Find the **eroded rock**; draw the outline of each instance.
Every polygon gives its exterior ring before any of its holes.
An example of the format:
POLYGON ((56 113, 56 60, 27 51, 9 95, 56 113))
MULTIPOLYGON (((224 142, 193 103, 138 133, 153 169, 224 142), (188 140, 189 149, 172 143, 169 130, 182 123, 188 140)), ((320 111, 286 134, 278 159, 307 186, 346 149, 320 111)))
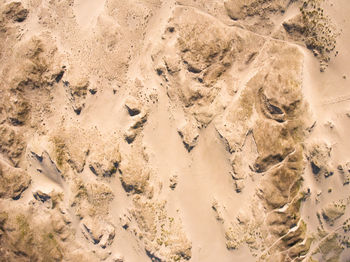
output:
POLYGON ((282 17, 292 1, 286 0, 247 0, 249 1, 241 0, 229 0, 224 3, 225 10, 228 16, 228 17, 254 32, 261 33, 268 35, 272 33, 274 24, 272 19, 282 17))
POLYGON ((112 225, 105 222, 100 218, 96 218, 86 217, 82 220, 82 231, 85 237, 94 244, 96 245, 100 245, 102 248, 106 248, 107 246, 111 245, 114 239, 115 235, 115 230, 113 226, 112 225))
POLYGON ((30 176, 23 169, 19 168, 15 168, 10 166, 4 162, 0 160, 0 197, 2 198, 6 198, 19 199, 24 191, 29 187, 31 180, 30 176))
POLYGON ((224 111, 227 102, 221 99, 224 92, 231 92, 232 74, 246 69, 255 59, 258 52, 256 43, 262 44, 264 39, 236 28, 232 29, 224 26, 214 19, 204 15, 192 9, 176 8, 174 17, 168 27, 174 30, 167 30, 164 34, 164 41, 159 48, 159 52, 155 56, 156 70, 163 79, 169 96, 173 104, 180 102, 187 124, 179 123, 178 128, 181 133, 185 145, 188 151, 195 145, 195 140, 198 129, 205 128, 218 115, 224 111))
POLYGON ((337 220, 342 216, 344 215, 346 207, 344 204, 334 202, 329 204, 323 209, 322 210, 322 215, 326 222, 330 224, 331 225, 333 225, 335 222, 337 220))
MULTIPOLYGON (((141 100, 140 100, 135 97, 132 96, 128 97, 125 103, 125 106, 131 119, 131 123, 129 127, 125 133, 125 140, 130 144, 134 141, 136 137, 143 129, 144 124, 147 122, 148 114, 148 109, 146 105, 142 104, 141 100)), ((142 82, 141 84, 140 80, 136 79, 134 84, 142 87, 142 82)))
POLYGON ((64 85, 67 89, 66 88, 67 94, 69 99, 72 104, 72 107, 74 111, 79 116, 81 112, 85 106, 85 101, 87 94, 89 86, 89 80, 84 77, 80 77, 73 74, 71 77, 69 76, 65 79, 70 79, 64 81, 64 85))
POLYGON ((118 146, 111 144, 113 143, 104 144, 102 148, 98 147, 94 149, 91 150, 93 150, 89 155, 90 162, 89 167, 92 172, 97 176, 102 177, 110 177, 114 175, 117 171, 118 168, 121 161, 121 157, 118 146))
POLYGON ((77 172, 82 172, 85 166, 87 157, 91 143, 89 142, 85 142, 90 136, 89 132, 84 132, 84 130, 71 127, 73 128, 60 129, 53 133, 50 140, 52 147, 50 154, 55 162, 59 169, 67 169, 67 166, 69 166, 77 172))
POLYGON ((150 176, 152 171, 146 166, 147 160, 144 156, 135 154, 136 155, 124 156, 119 169, 120 171, 120 179, 123 187, 126 192, 136 194, 152 194, 153 191, 149 183, 150 176))
POLYGON ((27 17, 29 13, 29 10, 25 8, 21 2, 11 2, 7 4, 6 4, 2 12, 5 16, 8 19, 14 22, 23 22, 27 17))
POLYGON ((271 1, 265 0, 247 0, 249 1, 241 0, 230 0, 225 2, 225 7, 230 18, 234 20, 238 20, 248 18, 246 17, 258 16, 261 18, 268 18, 268 16, 274 13, 280 13, 280 14, 284 13, 290 1, 286 0, 275 0, 271 1))
POLYGON ((238 102, 227 108, 227 114, 223 115, 223 122, 217 121, 216 126, 218 131, 227 142, 229 152, 233 154, 232 161, 233 170, 232 175, 236 183, 236 188, 239 192, 244 185, 245 170, 242 166, 240 159, 247 138, 250 133, 254 142, 252 148, 256 148, 256 158, 250 168, 258 174, 265 174, 260 179, 256 194, 260 199, 254 208, 273 211, 266 220, 260 218, 257 213, 249 223, 233 223, 229 227, 225 221, 227 245, 229 249, 236 249, 243 243, 247 243, 253 253, 260 248, 257 242, 257 233, 263 238, 262 245, 270 245, 277 241, 279 243, 272 246, 268 252, 263 252, 259 255, 262 260, 284 261, 287 256, 286 253, 294 258, 306 253, 310 247, 310 242, 306 241, 307 236, 305 223, 300 220, 300 200, 298 196, 302 180, 301 176, 305 167, 302 143, 305 136, 304 130, 305 122, 303 114, 307 112, 302 98, 301 81, 303 58, 299 50, 288 45, 275 42, 271 42, 261 55, 264 65, 247 83, 240 95, 238 102))
POLYGON ((105 183, 101 182, 95 182, 85 183, 77 179, 72 189, 73 195, 71 199, 71 206, 75 207, 77 216, 83 218, 87 216, 93 217, 99 215, 104 215, 108 214, 109 207, 109 203, 114 199, 114 195, 109 185, 105 183))
POLYGON ((0 151, 14 166, 18 166, 25 148, 26 144, 25 144, 23 135, 18 131, 10 127, 5 125, 1 125, 0 128, 0 151))
POLYGON ((190 152, 196 145, 198 141, 199 133, 199 129, 192 125, 191 124, 190 122, 186 122, 185 125, 180 128, 179 127, 178 134, 179 134, 183 141, 183 143, 188 152, 190 152))
POLYGON ((327 67, 336 46, 336 41, 338 33, 331 19, 325 14, 320 1, 312 0, 302 1, 302 4, 300 8, 300 13, 291 19, 283 23, 283 27, 289 38, 295 41, 303 42, 313 53, 320 61, 320 69, 322 73, 327 67))
POLYGON ((308 159, 310 163, 312 172, 316 176, 321 176, 328 177, 332 175, 333 175, 333 169, 331 166, 330 160, 331 152, 332 149, 326 143, 322 142, 314 142, 309 145, 308 159))
POLYGON ((134 203, 135 207, 131 212, 135 220, 139 230, 135 231, 136 236, 143 237, 143 241, 145 245, 146 254, 153 260, 164 261, 172 260, 179 261, 187 260, 191 259, 192 254, 191 250, 192 246, 190 242, 183 231, 180 221, 168 216, 166 210, 166 202, 162 201, 148 200, 144 199, 140 196, 134 196, 134 203))

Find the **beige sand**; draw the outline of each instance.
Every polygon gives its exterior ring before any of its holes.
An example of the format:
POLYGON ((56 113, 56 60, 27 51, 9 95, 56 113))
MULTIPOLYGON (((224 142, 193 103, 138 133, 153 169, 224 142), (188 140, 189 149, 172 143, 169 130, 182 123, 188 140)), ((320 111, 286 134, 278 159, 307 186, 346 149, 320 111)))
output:
POLYGON ((230 0, 223 1, 163 0, 130 1, 126 0, 64 0, 60 1, 30 0, 16 1, 0 0, 0 223, 0 261, 112 261, 116 262, 171 261, 218 262, 241 261, 349 261, 350 257, 350 183, 349 133, 350 125, 350 26, 348 1, 230 0))

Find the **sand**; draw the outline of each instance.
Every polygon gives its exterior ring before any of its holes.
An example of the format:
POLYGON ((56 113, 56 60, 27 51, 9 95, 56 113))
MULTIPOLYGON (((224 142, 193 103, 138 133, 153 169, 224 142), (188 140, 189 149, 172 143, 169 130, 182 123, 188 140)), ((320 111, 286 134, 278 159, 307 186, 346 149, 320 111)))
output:
POLYGON ((292 1, 284 0, 214 1, 170 0, 117 1, 69 0, 58 1, 34 0, 13 1, 1 0, 0 8, 0 170, 0 261, 112 261, 116 262, 165 261, 223 262, 237 261, 350 261, 350 227, 350 161, 349 157, 350 99, 349 81, 350 77, 350 5, 347 0, 329 1, 292 1))

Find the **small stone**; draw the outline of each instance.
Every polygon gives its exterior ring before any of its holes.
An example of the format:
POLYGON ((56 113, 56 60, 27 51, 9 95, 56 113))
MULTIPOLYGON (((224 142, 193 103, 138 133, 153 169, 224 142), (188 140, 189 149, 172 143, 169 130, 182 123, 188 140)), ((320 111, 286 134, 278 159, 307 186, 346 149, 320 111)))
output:
POLYGON ((326 121, 328 122, 324 125, 330 129, 333 129, 334 128, 334 124, 330 121, 326 121))
POLYGON ((245 187, 244 180, 235 180, 235 189, 237 193, 243 192, 242 191, 244 188, 245 187))
POLYGON ((92 95, 96 94, 97 92, 97 88, 90 88, 89 91, 92 95))
POLYGON ((173 175, 170 179, 170 186, 168 186, 172 189, 170 190, 174 190, 176 187, 178 182, 177 181, 177 175, 173 175))
POLYGON ((139 114, 140 114, 142 106, 141 103, 134 98, 133 97, 129 97, 126 101, 125 103, 125 107, 126 107, 130 116, 135 116, 139 114))
POLYGON ((116 257, 115 255, 115 259, 114 257, 112 261, 115 262, 124 262, 124 260, 123 256, 119 255, 117 255, 116 257))

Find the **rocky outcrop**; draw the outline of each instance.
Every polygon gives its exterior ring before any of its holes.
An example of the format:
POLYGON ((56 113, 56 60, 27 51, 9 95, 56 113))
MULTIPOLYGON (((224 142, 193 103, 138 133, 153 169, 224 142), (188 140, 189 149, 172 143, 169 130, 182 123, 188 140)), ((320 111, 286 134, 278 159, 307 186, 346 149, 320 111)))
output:
POLYGON ((55 133, 51 136, 50 141, 52 146, 51 149, 50 154, 53 158, 56 164, 59 169, 66 170, 70 167, 74 169, 78 173, 82 172, 85 166, 88 153, 89 153, 90 143, 84 143, 85 139, 89 137, 89 133, 77 128, 68 128, 66 129, 60 129, 55 133))
POLYGON ((76 208, 76 216, 83 218, 88 216, 93 217, 103 216, 108 215, 109 205, 115 196, 111 190, 110 186, 105 183, 101 182, 97 182, 85 183, 77 178, 73 185, 72 192, 75 192, 71 199, 71 206, 76 208))
POLYGON ((136 236, 143 239, 147 255, 153 260, 160 261, 178 261, 189 260, 191 257, 191 250, 192 246, 182 229, 180 221, 178 221, 174 218, 167 215, 166 208, 166 202, 152 201, 144 199, 142 196, 135 196, 133 201, 135 206, 131 212, 136 222, 138 229, 133 229, 136 236))
POLYGON ((336 29, 331 19, 327 16, 322 7, 322 1, 315 0, 301 1, 279 0, 268 1, 266 0, 252 0, 246 1, 228 0, 224 4, 227 15, 238 24, 254 32, 272 36, 279 39, 294 41, 305 46, 313 52, 320 62, 320 70, 323 71, 327 68, 328 63, 334 53, 336 45, 336 39, 339 33, 336 29), (277 31, 275 29, 274 19, 279 19, 292 7, 299 9, 296 15, 292 18, 283 22, 283 26, 277 31))
POLYGON ((350 162, 348 162, 342 165, 338 165, 337 169, 341 176, 343 183, 343 185, 348 185, 350 182, 350 162))
POLYGON ((9 74, 11 83, 11 90, 14 91, 26 92, 27 96, 31 90, 38 88, 42 91, 46 90, 50 90, 52 86, 60 80, 59 76, 63 74, 64 71, 62 67, 59 63, 60 58, 53 40, 49 34, 43 34, 42 35, 34 36, 28 40, 19 47, 15 57, 14 64, 20 59, 20 63, 16 66, 11 68, 11 73, 9 74))
POLYGON ((281 14, 285 12, 287 8, 291 1, 287 0, 275 0, 271 1, 265 0, 250 0, 246 1, 242 0, 230 0, 225 3, 225 7, 230 18, 234 20, 240 20, 245 19, 248 17, 258 16, 261 19, 268 19, 272 14, 277 13, 281 14))
POLYGON ((323 210, 322 208, 322 215, 325 220, 328 224, 333 225, 335 221, 344 215, 346 207, 347 206, 340 202, 341 203, 331 203, 327 205, 323 210))
MULTIPOLYGON (((137 98, 133 96, 131 96, 126 99, 125 103, 125 107, 131 119, 131 123, 129 127, 125 133, 125 140, 130 144, 134 141, 136 137, 142 130, 145 123, 147 122, 148 112, 147 106, 144 104, 137 98)), ((135 85, 140 85, 138 86, 142 88, 142 84, 139 80, 135 80, 135 85)))
POLYGON ((283 23, 283 28, 287 34, 286 38, 296 41, 304 43, 305 46, 312 51, 315 56, 319 59, 321 73, 326 69, 331 58, 334 53, 336 46, 336 40, 338 33, 330 18, 325 14, 320 1, 309 0, 307 1, 302 1, 303 3, 300 8, 300 13, 291 19, 283 23))
POLYGON ((18 165, 20 161, 26 145, 24 141, 23 136, 20 132, 6 125, 1 125, 0 128, 0 134, 1 132, 0 139, 1 143, 0 144, 0 151, 6 159, 8 159, 14 166, 18 166, 18 165))
MULTIPOLYGON (((181 261, 190 259, 192 246, 183 230, 180 219, 176 217, 169 217, 167 209, 167 202, 159 197, 162 184, 157 181, 155 170, 148 168, 149 158, 146 147, 138 146, 132 149, 131 153, 127 154, 122 154, 122 160, 119 168, 120 180, 124 189, 128 195, 132 197, 133 205, 129 210, 129 218, 123 222, 123 228, 133 233, 135 237, 141 240, 145 249, 147 256, 153 261, 181 261), (160 188, 155 185, 159 184, 160 188)), ((139 141, 136 141, 132 144, 139 143, 139 141)))
POLYGON ((103 147, 92 147, 89 153, 89 168, 96 176, 101 177, 111 177, 116 173, 121 161, 121 156, 119 151, 119 147, 116 145, 110 145, 109 147, 107 143, 101 146, 103 147))
POLYGON ((232 76, 233 72, 243 70, 254 61, 258 49, 256 43, 262 44, 264 40, 254 35, 238 29, 231 29, 222 25, 212 18, 207 17, 192 9, 176 8, 174 17, 168 25, 167 30, 164 34, 163 44, 159 47, 160 51, 155 55, 156 70, 163 79, 169 96, 174 105, 179 100, 186 121, 178 124, 179 133, 188 152, 195 146, 199 130, 206 127, 216 116, 223 112, 226 102, 222 100, 221 93, 231 92, 232 76))
POLYGON ((198 141, 199 135, 199 129, 198 127, 194 125, 193 121, 192 120, 192 124, 190 120, 188 121, 186 121, 185 124, 178 129, 178 133, 180 136, 182 140, 184 145, 188 152, 190 152, 196 145, 198 141))
POLYGON ((31 181, 30 177, 25 171, 20 168, 14 168, 5 163, 6 162, 1 161, 0 164, 0 198, 6 198, 19 199, 24 191, 29 187, 31 181))
POLYGON ((45 225, 46 232, 41 234, 38 232, 42 231, 38 227, 34 227, 31 220, 23 214, 13 215, 3 212, 2 215, 2 226, 1 230, 7 232, 1 235, 1 257, 9 261, 28 261, 32 260, 41 261, 60 261, 62 258, 62 248, 58 243, 56 239, 56 234, 53 233, 53 229, 48 225, 50 224, 45 225))
POLYGON ((147 167, 148 160, 148 156, 144 149, 134 149, 132 153, 127 155, 123 155, 123 158, 119 168, 120 178, 121 183, 125 191, 130 194, 143 194, 152 197, 153 195, 153 188, 150 184, 151 175, 153 170, 147 167))
MULTIPOLYGON (((0 128, 2 133, 1 151, 5 158, 9 159, 15 167, 18 165, 21 159, 26 143, 24 138, 29 129, 24 127, 37 128, 41 128, 41 114, 50 112, 48 107, 39 105, 36 101, 41 101, 42 105, 47 105, 50 101, 50 93, 55 85, 59 81, 57 77, 64 72, 60 64, 60 57, 54 42, 48 33, 32 36, 17 44, 14 52, 4 63, 4 67, 1 72, 4 85, 1 100, 3 104, 1 114, 6 121, 2 121, 0 128)), ((22 8, 19 2, 14 2, 8 5, 12 7, 8 14, 22 16, 26 11, 13 11, 22 8)), ((15 41, 11 37, 7 37, 8 45, 11 41, 15 41)), ((7 55, 5 50, 2 55, 7 55)))
POLYGON ((83 78, 79 78, 77 79, 73 77, 74 78, 69 78, 69 82, 68 80, 64 80, 64 86, 67 88, 66 91, 69 99, 72 104, 72 107, 74 111, 79 116, 81 112, 85 106, 85 100, 88 93, 89 83, 88 79, 83 78))
POLYGON ((308 160, 309 160, 312 172, 316 177, 322 176, 327 177, 331 176, 334 172, 330 162, 331 150, 332 149, 323 142, 314 142, 309 145, 308 160))
POLYGON ((287 10, 293 1, 287 0, 250 0, 246 1, 242 0, 229 0, 224 3, 225 10, 229 18, 251 31, 258 33, 262 33, 265 35, 269 35, 273 33, 274 28, 274 24, 273 20, 281 17, 287 10))
MULTIPOLYGON (((258 231, 263 237, 263 246, 273 244, 270 248, 259 255, 263 260, 274 259, 278 261, 283 261, 285 257, 295 258, 308 251, 309 243, 306 239, 306 226, 300 217, 300 201, 299 190, 301 183, 301 176, 305 167, 303 155, 303 148, 301 144, 305 136, 303 129, 303 117, 301 112, 305 112, 305 108, 301 93, 301 73, 303 58, 297 49, 281 43, 271 42, 266 49, 262 51, 261 59, 267 59, 266 68, 260 69, 258 73, 250 79, 238 99, 243 103, 238 106, 234 105, 228 108, 228 115, 222 116, 227 120, 223 123, 231 123, 239 128, 230 130, 227 126, 217 123, 217 129, 227 142, 229 151, 234 155, 241 151, 247 134, 252 133, 258 154, 254 164, 250 167, 256 172, 255 176, 259 174, 263 175, 260 180, 256 194, 260 199, 260 204, 265 213, 273 212, 263 220, 257 217, 246 224, 239 224, 234 227, 225 226, 227 230, 227 244, 229 248, 237 248, 242 241, 250 244, 252 251, 260 248, 252 243, 257 243, 257 238, 243 237, 239 239, 235 238, 236 232, 254 232, 256 227, 261 227, 258 231), (268 68, 275 68, 272 73, 268 68), (238 110, 239 114, 234 110, 238 110)), ((240 175, 239 171, 245 169, 239 167, 246 162, 233 162, 234 172, 234 179, 244 178, 244 174, 240 175)), ((238 190, 244 186, 238 185, 238 190)))
POLYGON ((91 242, 96 245, 100 245, 102 248, 106 248, 107 246, 111 245, 114 239, 115 235, 115 230, 113 226, 113 225, 107 223, 102 220, 96 218, 92 219, 91 217, 87 217, 82 220, 82 231, 85 237, 91 242))
POLYGON ((0 241, 1 245, 0 252, 0 256, 7 261, 61 261, 64 259, 75 261, 81 259, 85 261, 93 261, 96 259, 92 253, 75 241, 74 230, 71 226, 72 221, 66 209, 62 204, 64 195, 53 191, 47 194, 42 192, 35 192, 36 198, 31 201, 29 205, 19 204, 20 209, 14 209, 1 203, 0 224, 0 241))
POLYGON ((3 10, 2 11, 2 12, 6 19, 7 19, 14 22, 23 22, 27 17, 29 13, 29 11, 28 9, 24 8, 21 2, 12 2, 5 5, 3 10))

